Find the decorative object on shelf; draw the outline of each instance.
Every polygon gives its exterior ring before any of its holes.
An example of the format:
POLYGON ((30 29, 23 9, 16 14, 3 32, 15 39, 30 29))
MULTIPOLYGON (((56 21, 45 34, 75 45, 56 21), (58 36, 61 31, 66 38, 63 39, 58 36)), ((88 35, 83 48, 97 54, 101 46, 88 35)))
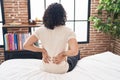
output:
POLYGON ((90 21, 94 22, 93 23, 93 28, 94 26, 97 30, 102 31, 105 33, 109 34, 112 38, 120 38, 120 0, 100 0, 99 3, 98 7, 97 5, 98 14, 95 16, 90 16, 90 21))
POLYGON ((29 23, 30 25, 41 24, 42 26, 43 21, 36 17, 35 20, 29 19, 29 23))
POLYGON ((36 25, 36 21, 35 20, 31 20, 30 18, 29 23, 31 25, 36 25))

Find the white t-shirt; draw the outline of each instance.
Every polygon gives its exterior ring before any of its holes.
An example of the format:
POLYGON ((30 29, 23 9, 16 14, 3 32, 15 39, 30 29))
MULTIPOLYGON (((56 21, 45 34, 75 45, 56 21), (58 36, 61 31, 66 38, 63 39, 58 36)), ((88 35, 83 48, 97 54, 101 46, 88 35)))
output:
MULTIPOLYGON (((69 28, 65 26, 58 26, 60 27, 56 27, 52 30, 45 27, 41 27, 37 29, 34 33, 35 36, 40 40, 42 45, 46 50, 49 56, 52 58, 59 54, 61 52, 66 50, 68 46, 67 47, 68 40, 72 38, 76 38, 75 35, 75 33, 69 28)), ((65 61, 64 61, 59 64, 55 64, 51 61, 50 63, 44 63, 43 61, 43 69, 48 72, 55 73, 64 73, 68 71, 69 66, 67 62, 65 61)))

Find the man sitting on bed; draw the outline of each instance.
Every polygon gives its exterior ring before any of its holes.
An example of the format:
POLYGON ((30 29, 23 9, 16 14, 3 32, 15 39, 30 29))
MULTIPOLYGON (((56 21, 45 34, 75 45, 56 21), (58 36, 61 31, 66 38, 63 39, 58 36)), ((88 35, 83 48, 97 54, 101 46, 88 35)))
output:
POLYGON ((33 51, 38 52, 42 52, 43 58, 42 57, 43 63, 43 67, 44 71, 52 73, 65 73, 72 70, 75 66, 80 57, 80 54, 78 54, 78 46, 77 41, 75 35, 75 34, 72 30, 65 26, 66 18, 66 13, 62 5, 57 3, 52 3, 54 4, 49 5, 44 14, 43 18, 43 22, 44 26, 43 27, 39 27, 26 41, 24 44, 24 49, 33 51), (38 41, 39 40, 40 40, 42 45, 42 48, 35 46, 34 43, 38 41), (69 50, 68 48, 69 45, 69 50))

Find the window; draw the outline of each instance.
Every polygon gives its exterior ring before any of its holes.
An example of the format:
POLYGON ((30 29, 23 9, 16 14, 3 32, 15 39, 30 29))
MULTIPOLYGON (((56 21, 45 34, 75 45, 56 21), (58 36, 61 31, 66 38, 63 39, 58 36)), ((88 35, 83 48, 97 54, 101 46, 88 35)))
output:
POLYGON ((66 25, 72 29, 76 34, 78 43, 88 43, 89 41, 89 24, 88 20, 90 12, 90 0, 28 0, 29 14, 29 19, 36 20, 34 19, 39 18, 41 21, 45 10, 48 6, 49 5, 52 3, 57 2, 57 3, 61 3, 65 9, 67 14, 67 20, 66 25))
POLYGON ((3 43, 4 45, 3 41, 3 37, 2 26, 4 24, 4 20, 3 9, 3 0, 0 0, 0 47, 3 47, 3 43))

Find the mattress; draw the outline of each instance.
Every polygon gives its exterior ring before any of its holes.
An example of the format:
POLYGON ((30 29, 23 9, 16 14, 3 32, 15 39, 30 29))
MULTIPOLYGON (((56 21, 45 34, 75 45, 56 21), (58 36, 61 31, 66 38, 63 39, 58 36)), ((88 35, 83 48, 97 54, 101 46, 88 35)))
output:
POLYGON ((42 71, 41 66, 41 60, 37 59, 14 59, 8 60, 4 62, 0 65, 0 80, 120 80, 120 56, 117 55, 112 53, 113 52, 103 52, 105 53, 101 53, 94 55, 82 58, 83 59, 79 60, 75 68, 70 72, 63 74, 57 74, 49 73, 42 71))

